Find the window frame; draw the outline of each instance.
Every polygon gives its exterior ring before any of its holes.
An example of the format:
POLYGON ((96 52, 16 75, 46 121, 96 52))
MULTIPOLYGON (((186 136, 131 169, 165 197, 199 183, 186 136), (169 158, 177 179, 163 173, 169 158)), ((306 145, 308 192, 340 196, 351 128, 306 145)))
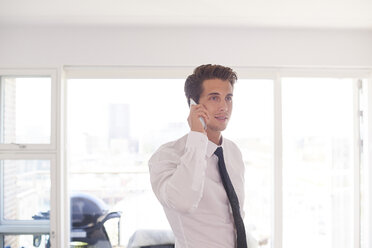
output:
MULTIPOLYGON (((274 82, 274 142, 274 153, 273 173, 272 177, 273 183, 273 201, 272 248, 283 248, 283 148, 282 117, 282 78, 300 77, 309 78, 349 78, 353 80, 353 103, 354 133, 354 145, 353 190, 353 248, 361 248, 361 235, 363 230, 361 230, 361 201, 360 194, 361 190, 360 183, 361 157, 360 117, 359 115, 360 107, 359 103, 360 99, 358 84, 358 80, 363 79, 368 79, 369 115, 367 122, 368 129, 363 131, 368 138, 368 147, 372 147, 372 119, 371 115, 372 109, 372 69, 342 68, 322 68, 300 67, 296 68, 286 67, 278 68, 260 68, 252 70, 248 68, 239 68, 239 79, 247 76, 260 77, 264 76, 266 71, 268 76, 275 75, 274 82)), ((365 232, 372 232, 372 210, 368 210, 367 215, 369 218, 365 232)), ((372 189, 367 192, 369 197, 367 205, 372 206, 372 189)), ((372 154, 366 154, 366 163, 372 162, 372 154)), ((370 185, 372 185, 372 169, 368 169, 370 185)), ((366 237, 367 248, 372 242, 372 237, 366 237)))
MULTIPOLYGON (((361 192, 360 181, 361 159, 360 161, 361 151, 360 146, 361 142, 360 131, 360 98, 358 81, 362 79, 370 78, 369 72, 364 70, 349 70, 341 71, 337 69, 326 70, 322 69, 317 71, 312 69, 295 69, 293 70, 287 69, 282 71, 278 77, 278 83, 280 80, 280 90, 281 88, 281 79, 284 78, 333 78, 350 79, 352 82, 352 95, 353 107, 352 105, 353 113, 353 169, 352 167, 353 173, 352 177, 353 179, 353 200, 352 209, 353 215, 352 240, 353 248, 360 248, 361 246, 361 203, 360 192, 361 192)), ((281 128, 280 142, 279 147, 280 145, 280 168, 276 168, 278 175, 274 176, 282 184, 275 186, 281 189, 277 189, 280 195, 280 199, 278 199, 278 206, 280 203, 280 208, 283 212, 283 167, 282 154, 283 150, 282 141, 283 137, 281 128)), ((283 220, 282 216, 277 219, 281 222, 276 225, 280 226, 280 245, 274 246, 276 248, 278 247, 283 248, 283 220)), ((282 129, 282 116, 280 116, 280 120, 278 124, 282 129)), ((283 111, 281 105, 279 111, 283 111)), ((279 93, 281 99, 281 89, 279 93)), ((276 214, 279 215, 278 210, 276 214)))
MULTIPOLYGON (((61 87, 62 74, 58 68, 37 68, 18 69, 0 68, 0 78, 5 77, 48 77, 51 79, 50 124, 50 144, 25 144, 25 147, 20 144, 0 144, 0 160, 6 160, 17 159, 21 160, 34 159, 43 159, 50 160, 50 179, 51 183, 50 190, 50 219, 45 221, 41 220, 33 220, 21 221, 15 220, 7 221, 1 220, 0 227, 0 247, 2 247, 4 239, 4 235, 43 234, 49 234, 50 242, 53 247, 58 247, 58 244, 64 244, 64 239, 60 238, 64 235, 63 227, 67 226, 63 218, 65 210, 60 208, 66 208, 67 204, 63 200, 64 195, 63 178, 66 174, 62 165, 64 160, 61 154, 61 143, 63 139, 61 130, 63 118, 62 112, 63 100, 62 96, 64 91, 61 87), (62 206, 59 208, 56 206, 62 206)), ((3 99, 1 87, 0 89, 0 105, 3 99)), ((0 211, 3 211, 3 205, 0 203, 0 211)), ((3 173, 1 171, 1 181, 3 173)), ((3 213, 1 213, 1 218, 3 217, 3 213)), ((0 201, 4 201, 1 197, 0 201)))
MULTIPOLYGON (((9 76, 41 76, 50 75, 52 79, 51 134, 51 144, 43 145, 32 144, 21 150, 18 146, 0 144, 0 153, 8 159, 13 153, 18 159, 24 155, 49 154, 55 158, 55 164, 51 168, 51 203, 50 230, 51 244, 55 247, 63 247, 70 243, 69 224, 69 203, 67 187, 68 183, 67 177, 68 173, 66 158, 66 134, 67 130, 66 121, 66 114, 67 104, 66 99, 67 79, 82 78, 89 78, 93 79, 102 78, 186 78, 194 68, 189 66, 180 67, 162 66, 66 66, 56 69, 12 69, 0 70, 0 75, 9 76)), ((345 77, 357 79, 365 77, 368 81, 368 95, 369 99, 368 126, 364 132, 366 137, 365 148, 372 147, 372 89, 372 68, 358 68, 294 67, 244 67, 234 66, 234 70, 238 72, 239 78, 258 79, 274 79, 273 93, 274 107, 274 149, 273 153, 274 159, 272 170, 273 187, 272 192, 273 206, 272 213, 273 218, 271 243, 273 248, 282 248, 282 172, 282 132, 281 95, 281 77, 345 77)), ((353 248, 359 248, 361 232, 360 228, 354 228, 354 239, 353 248)), ((367 227, 371 232, 372 224, 372 214, 370 209, 367 227)), ((372 154, 366 153, 365 163, 370 163, 372 159, 372 154)), ((368 193, 368 204, 372 207, 372 189, 368 193)), ((354 190, 357 185, 359 176, 354 172, 354 190)), ((372 185, 372 169, 369 169, 369 185, 372 185)), ((354 208, 361 202, 356 203, 360 195, 354 197, 354 208)), ((358 217, 360 211, 360 207, 355 209, 354 216, 358 217)), ((372 237, 366 237, 367 245, 372 243, 372 237)), ((360 219, 355 219, 354 225, 360 224, 360 219)), ((354 111, 356 111, 356 101, 354 101, 354 111)), ((3 238, 0 234, 0 242, 3 238)), ((356 93, 354 88, 354 98, 356 93)))
MULTIPOLYGON (((3 99, 3 77, 14 77, 18 78, 31 77, 45 77, 51 79, 51 100, 50 104, 51 109, 50 118, 51 116, 50 125, 50 144, 39 144, 35 143, 19 144, 11 143, 13 144, 8 144, 0 143, 0 151, 33 151, 52 150, 56 150, 57 136, 57 112, 55 111, 57 108, 58 91, 57 90, 57 70, 50 69, 38 70, 29 69, 25 70, 13 70, 9 69, 5 70, 0 68, 0 104, 1 110, 0 114, 3 115, 2 111, 3 99)), ((1 131, 3 128, 2 123, 1 121, 0 125, 1 131)))
MULTIPOLYGON (((355 144, 359 144, 359 118, 356 114, 359 110, 358 100, 359 102, 358 90, 356 81, 361 78, 372 79, 371 68, 348 68, 304 67, 243 67, 235 66, 233 69, 239 73, 239 78, 250 79, 269 79, 273 80, 274 124, 274 149, 273 153, 274 159, 272 171, 273 189, 273 202, 272 247, 279 248, 283 248, 283 219, 282 215, 283 207, 283 173, 282 169, 283 163, 283 149, 282 144, 283 140, 282 125, 282 106, 281 79, 285 77, 332 78, 351 78, 355 81, 352 92, 354 101, 353 107, 354 115, 354 132, 355 144)), ((125 78, 186 78, 194 68, 190 67, 141 67, 119 66, 113 67, 69 66, 65 66, 66 78, 71 79, 82 79, 125 78)), ((354 248, 360 248, 360 195, 355 193, 360 192, 360 178, 359 174, 360 168, 360 164, 359 155, 360 151, 359 147, 354 147, 354 182, 354 226, 353 230, 354 234, 354 248)), ((369 224, 372 227, 372 217, 369 224)), ((372 109, 372 105, 368 106, 372 109)))
MULTIPOLYGON (((55 154, 36 153, 30 154, 25 154, 16 153, 12 154, 0 154, 0 160, 49 160, 50 162, 50 219, 48 220, 4 220, 4 204, 3 199, 4 196, 3 187, 1 187, 0 192, 0 245, 1 248, 2 246, 5 235, 20 235, 43 234, 47 234, 51 237, 53 236, 49 234, 53 231, 50 230, 55 230, 56 208, 56 202, 54 198, 58 186, 53 183, 57 177, 56 168, 57 160, 55 154)), ((3 173, 3 166, 0 166, 0 186, 3 182, 4 171, 3 173)), ((51 242, 54 243, 55 241, 51 239, 51 242)))
POLYGON ((364 192, 364 200, 365 222, 364 230, 361 230, 361 247, 363 248, 367 248, 371 247, 372 243, 372 235, 370 235, 372 228, 372 170, 371 166, 372 160, 372 71, 364 84, 363 82, 363 89, 362 89, 364 97, 362 100, 363 102, 363 106, 367 106, 367 109, 363 109, 363 113, 362 120, 363 123, 361 131, 363 141, 362 144, 362 156, 361 158, 364 174, 360 176, 363 181, 366 192, 364 192))

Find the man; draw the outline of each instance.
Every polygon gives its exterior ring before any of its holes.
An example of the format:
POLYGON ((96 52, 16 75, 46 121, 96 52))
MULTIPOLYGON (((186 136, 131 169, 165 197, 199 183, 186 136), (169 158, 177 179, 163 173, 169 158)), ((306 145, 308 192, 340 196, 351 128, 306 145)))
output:
MULTIPOLYGON (((176 238, 176 248, 247 248, 246 235, 242 219, 244 215, 244 165, 240 151, 232 141, 222 137, 221 132, 226 128, 231 116, 233 104, 233 86, 237 79, 236 73, 230 68, 218 65, 203 65, 196 68, 192 74, 187 79, 185 83, 185 93, 190 109, 188 120, 190 131, 187 135, 177 140, 161 146, 150 159, 149 164, 151 182, 153 190, 163 207, 176 238), (198 104, 190 105, 191 98, 198 104), (202 123, 201 118, 205 123, 205 128, 202 123)), ((256 246, 253 242, 248 242, 249 248, 256 246)))

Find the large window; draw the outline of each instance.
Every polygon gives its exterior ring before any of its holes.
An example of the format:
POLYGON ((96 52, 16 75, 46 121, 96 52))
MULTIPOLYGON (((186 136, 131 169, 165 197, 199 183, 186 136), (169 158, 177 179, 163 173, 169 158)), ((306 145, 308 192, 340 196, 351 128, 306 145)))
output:
MULTIPOLYGON (((183 87, 182 80, 142 80, 138 79, 114 80, 76 80, 68 80, 68 158, 70 199, 77 195, 87 194, 97 201, 102 200, 110 212, 121 211, 122 217, 120 232, 118 228, 111 228, 112 232, 108 236, 120 236, 122 245, 126 245, 131 235, 138 229, 167 229, 168 225, 160 205, 152 193, 148 171, 147 162, 152 154, 161 144, 187 133, 187 105, 183 95, 183 87)), ((77 210, 72 207, 72 221, 71 237, 75 238, 80 229, 79 224, 74 215, 77 210)), ((114 246, 117 239, 109 240, 114 246)), ((89 232, 84 234, 89 238, 89 232)))
POLYGON ((352 247, 353 242, 354 186, 354 145, 353 94, 353 79, 313 78, 282 78, 283 136, 283 247, 288 248, 301 247, 308 248, 312 247, 327 248, 345 248, 352 247))
POLYGON ((273 120, 274 116, 273 93, 273 80, 263 79, 241 79, 234 87, 234 104, 232 118, 226 130, 223 134, 237 144, 241 150, 246 168, 245 175, 245 220, 247 230, 257 239, 261 241, 262 247, 271 247, 272 216, 273 201, 272 203, 273 186, 272 182, 273 166, 273 133, 274 127, 273 120))
MULTIPOLYGON (((100 237, 97 247, 126 247, 130 239, 137 230, 168 230, 169 226, 162 209, 151 189, 147 163, 150 157, 160 145, 183 136, 189 131, 187 116, 189 111, 183 90, 184 78, 192 69, 172 68, 87 69, 67 67, 65 83, 54 70, 0 70, 0 247, 65 247, 84 244, 75 241, 82 240, 88 243, 92 241, 92 230, 100 237)), ((247 229, 260 243, 261 248, 319 247, 324 248, 371 248, 372 206, 371 132, 372 128, 372 81, 367 79, 365 71, 325 70, 317 71, 301 70, 254 70, 241 68, 237 70, 240 78, 234 89, 234 107, 231 121, 223 135, 234 141, 242 151, 246 170, 245 222, 247 229)))
POLYGON ((55 209, 52 208, 53 191, 55 192, 55 187, 52 183, 57 158, 55 133, 56 127, 56 75, 54 71, 11 71, 0 71, 0 247, 48 247, 55 242, 49 235, 52 229, 50 219, 51 215, 55 209))
MULTIPOLYGON (((188 109, 187 102, 183 91, 184 79, 144 79, 106 80, 70 79, 68 83, 68 153, 70 198, 80 195, 86 194, 104 202, 110 212, 120 211, 122 215, 120 234, 117 228, 107 227, 113 232, 108 235, 115 238, 109 242, 114 245, 117 241, 116 236, 120 235, 121 245, 125 247, 134 232, 143 229, 170 229, 162 209, 151 189, 147 163, 150 157, 159 146, 184 135, 190 130, 187 123, 188 109)), ((271 230, 271 195, 272 137, 272 118, 273 114, 272 93, 273 80, 241 80, 235 85, 233 117, 225 135, 238 143, 241 148, 246 166, 246 226, 255 236, 269 238, 271 230)), ((79 230, 76 225, 71 228, 71 238, 76 237, 79 230)), ((78 222, 74 217, 74 209, 72 209, 72 223, 78 222)))

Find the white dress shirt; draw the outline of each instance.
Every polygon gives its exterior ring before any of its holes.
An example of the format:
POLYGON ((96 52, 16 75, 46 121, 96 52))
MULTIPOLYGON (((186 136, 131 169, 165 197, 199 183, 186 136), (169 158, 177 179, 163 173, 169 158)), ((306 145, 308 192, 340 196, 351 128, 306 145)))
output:
MULTIPOLYGON (((234 248, 236 244, 235 226, 229 201, 221 180, 218 168, 218 159, 214 152, 219 146, 208 140, 207 136, 199 132, 192 131, 183 137, 175 141, 165 144, 159 148, 151 158, 149 162, 150 177, 153 190, 163 207, 176 239, 176 248, 234 248)), ((241 153, 237 146, 231 141, 223 138, 222 144, 226 166, 231 180, 239 200, 242 218, 244 218, 244 165, 241 153)))

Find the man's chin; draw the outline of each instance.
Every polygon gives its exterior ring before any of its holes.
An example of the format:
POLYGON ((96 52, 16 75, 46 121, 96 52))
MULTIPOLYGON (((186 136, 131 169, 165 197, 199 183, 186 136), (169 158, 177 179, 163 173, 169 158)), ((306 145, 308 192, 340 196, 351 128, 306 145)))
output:
POLYGON ((208 130, 209 129, 212 131, 220 132, 224 131, 227 127, 227 125, 222 126, 220 125, 218 126, 208 126, 208 130))

